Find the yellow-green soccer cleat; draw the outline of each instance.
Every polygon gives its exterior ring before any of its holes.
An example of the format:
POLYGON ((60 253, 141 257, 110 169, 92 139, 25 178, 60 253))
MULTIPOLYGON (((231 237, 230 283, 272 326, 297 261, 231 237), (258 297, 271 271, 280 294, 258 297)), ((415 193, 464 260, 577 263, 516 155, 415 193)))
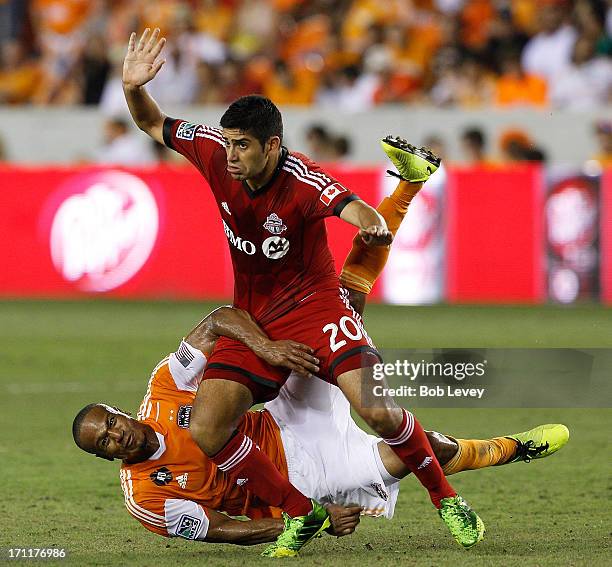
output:
POLYGON ((457 495, 451 498, 445 498, 441 500, 441 508, 437 511, 444 522, 457 542, 466 549, 470 548, 483 539, 485 528, 484 524, 480 517, 474 512, 463 498, 457 495))
POLYGON ((399 175, 392 171, 388 171, 388 173, 409 182, 425 182, 439 167, 441 162, 440 158, 428 149, 423 147, 419 148, 412 145, 402 138, 396 137, 388 136, 380 141, 383 150, 394 164, 398 171, 399 175))
POLYGON ((569 441, 569 430, 564 424, 544 424, 527 431, 507 436, 506 437, 517 442, 517 449, 514 457, 507 462, 511 463, 521 461, 528 462, 534 459, 540 459, 548 456, 554 453, 563 447, 569 441))
POLYGON ((313 539, 317 537, 326 529, 331 525, 328 513, 322 505, 312 499, 313 509, 308 515, 304 516, 291 517, 283 512, 284 525, 284 529, 275 542, 266 548, 261 555, 265 557, 292 557, 297 556, 299 551, 313 539))

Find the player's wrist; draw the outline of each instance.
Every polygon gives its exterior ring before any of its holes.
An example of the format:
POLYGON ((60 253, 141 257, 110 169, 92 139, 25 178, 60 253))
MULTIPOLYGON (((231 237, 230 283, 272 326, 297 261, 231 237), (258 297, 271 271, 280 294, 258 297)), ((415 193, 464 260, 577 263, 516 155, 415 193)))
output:
POLYGON ((247 346, 256 354, 261 357, 262 354, 266 354, 268 352, 273 341, 266 337, 262 336, 253 336, 248 342, 247 346))
POLYGON ((132 92, 140 90, 142 87, 142 85, 139 85, 124 81, 122 82, 123 90, 127 92, 132 92))

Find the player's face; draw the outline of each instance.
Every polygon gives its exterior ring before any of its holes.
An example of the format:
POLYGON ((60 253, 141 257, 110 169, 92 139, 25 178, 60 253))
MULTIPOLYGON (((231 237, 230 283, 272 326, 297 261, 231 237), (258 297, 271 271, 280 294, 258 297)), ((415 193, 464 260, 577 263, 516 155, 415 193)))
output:
POLYGON ((277 147, 278 138, 272 138, 262 146, 260 142, 253 135, 238 129, 223 129, 223 136, 226 144, 227 166, 227 170, 233 179, 241 181, 256 178, 264 172, 269 161, 270 151, 273 147, 277 147))
POLYGON ((120 411, 105 405, 99 405, 91 409, 82 425, 80 439, 87 449, 102 457, 120 459, 129 462, 136 462, 146 459, 154 452, 157 439, 153 430, 148 426, 137 421, 120 411))

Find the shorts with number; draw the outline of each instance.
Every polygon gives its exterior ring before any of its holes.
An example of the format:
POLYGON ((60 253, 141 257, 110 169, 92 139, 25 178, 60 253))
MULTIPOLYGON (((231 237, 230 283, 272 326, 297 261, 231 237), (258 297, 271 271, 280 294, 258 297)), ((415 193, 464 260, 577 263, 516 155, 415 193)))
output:
POLYGON ((291 483, 304 494, 321 502, 345 505, 354 504, 362 506, 366 515, 392 518, 399 491, 399 481, 386 486, 380 472, 382 462, 377 453, 380 439, 366 433, 358 427, 351 417, 349 403, 338 388, 315 378, 306 379, 293 374, 281 389, 277 398, 265 405, 279 426, 291 483))
MULTIPOLYGON (((371 367, 380 362, 381 358, 364 328, 360 317, 350 306, 346 292, 342 289, 316 292, 306 298, 296 307, 283 316, 264 326, 264 330, 272 340, 293 340, 310 346, 319 360, 319 378, 336 385, 338 376, 351 370, 371 367)), ((257 403, 273 399, 289 376, 289 371, 269 365, 255 355, 250 349, 234 340, 223 337, 218 340, 205 368, 203 379, 225 379, 242 383, 250 389, 257 403)))

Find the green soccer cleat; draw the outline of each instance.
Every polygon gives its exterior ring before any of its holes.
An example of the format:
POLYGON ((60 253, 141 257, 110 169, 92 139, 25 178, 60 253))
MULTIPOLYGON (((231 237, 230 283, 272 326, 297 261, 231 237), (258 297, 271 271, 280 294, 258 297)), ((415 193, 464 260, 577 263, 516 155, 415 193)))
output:
POLYGON ((445 498, 441 500, 441 508, 437 511, 444 522, 457 542, 466 549, 470 548, 483 539, 485 528, 484 524, 480 517, 473 511, 463 498, 458 495, 450 498, 445 498))
POLYGON ((427 181, 432 174, 440 167, 441 159, 428 149, 423 147, 419 148, 412 145, 402 138, 397 137, 387 136, 380 142, 383 150, 391 160, 399 172, 399 175, 392 171, 388 171, 389 174, 399 177, 405 181, 416 183, 427 181))
POLYGON ((528 431, 507 436, 507 438, 517 442, 517 449, 514 457, 507 462, 511 463, 520 461, 529 462, 534 459, 541 459, 553 454, 564 446, 569 441, 569 430, 564 424, 547 424, 538 426, 528 431))
POLYGON ((331 525, 327 511, 322 505, 312 499, 313 509, 308 515, 304 516, 291 517, 287 514, 283 512, 284 526, 284 530, 278 537, 275 543, 271 544, 260 554, 265 557, 292 557, 297 556, 299 551, 313 539, 319 536, 326 529, 331 525))

